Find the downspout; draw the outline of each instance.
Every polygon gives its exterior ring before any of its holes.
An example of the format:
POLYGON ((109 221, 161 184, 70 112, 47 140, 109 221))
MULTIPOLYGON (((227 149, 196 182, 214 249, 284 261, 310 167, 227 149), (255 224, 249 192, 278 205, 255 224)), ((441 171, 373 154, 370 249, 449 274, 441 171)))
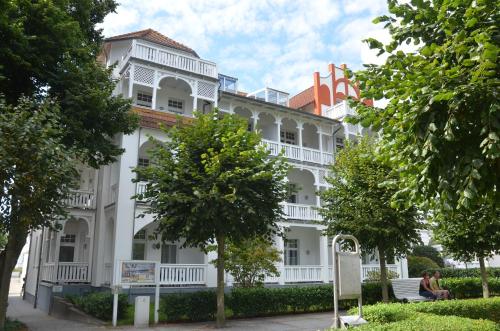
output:
MULTIPOLYGON (((36 281, 36 286, 34 299, 34 303, 33 308, 36 309, 37 307, 37 301, 39 289, 39 282, 41 267, 42 256, 43 242, 44 237, 45 227, 42 228, 41 241, 39 254, 38 261, 38 267, 36 281)), ((30 241, 30 245, 31 247, 31 243, 30 241)))

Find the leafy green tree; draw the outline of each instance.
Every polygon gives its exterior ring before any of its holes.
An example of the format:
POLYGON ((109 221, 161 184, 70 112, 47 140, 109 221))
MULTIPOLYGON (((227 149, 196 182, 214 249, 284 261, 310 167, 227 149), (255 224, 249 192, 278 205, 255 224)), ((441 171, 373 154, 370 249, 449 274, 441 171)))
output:
POLYGON ((484 260, 496 253, 500 253, 500 209, 485 204, 473 211, 469 211, 461 209, 457 211, 452 211, 446 214, 441 214, 437 216, 435 228, 433 230, 437 239, 443 246, 448 254, 458 260, 462 260, 467 262, 477 259, 479 260, 483 291, 483 297, 489 297, 488 278, 484 260))
POLYGON ((423 271, 431 269, 438 269, 439 265, 429 257, 409 255, 407 258, 408 264, 408 269, 409 277, 420 277, 423 271))
POLYGON ((77 175, 75 167, 74 153, 63 144, 60 132, 61 128, 58 118, 58 110, 57 105, 47 101, 41 104, 24 98, 16 107, 7 106, 4 102, 0 102, 0 180, 2 189, 0 193, 0 231, 6 238, 5 248, 0 253, 0 330, 4 327, 11 273, 25 243, 29 231, 37 229, 43 226, 53 226, 53 220, 66 215, 62 199, 66 197, 77 175))
POLYGON ((269 154, 261 143, 259 134, 247 131, 247 122, 234 115, 226 115, 219 119, 220 113, 216 110, 207 114, 197 113, 192 125, 177 127, 166 131, 168 138, 167 142, 152 140, 155 145, 151 153, 151 163, 149 167, 135 169, 140 178, 148 180, 146 191, 140 198, 150 203, 149 211, 158 225, 157 234, 164 240, 175 240, 180 237, 185 238, 185 245, 205 249, 211 244, 217 243, 217 327, 224 326, 224 291, 225 247, 228 242, 237 244, 249 238, 260 236, 269 241, 276 232, 276 222, 283 215, 279 203, 285 199, 287 193, 285 179, 288 167, 283 157, 269 158, 269 154))
POLYGON ((444 261, 441 255, 434 247, 426 245, 421 245, 413 247, 411 255, 415 256, 426 257, 430 259, 436 263, 439 267, 444 267, 444 261))
POLYGON ((418 220, 416 210, 412 207, 398 210, 391 206, 391 199, 397 189, 383 183, 397 182, 398 178, 390 165, 377 159, 376 145, 368 137, 364 137, 357 144, 349 144, 338 155, 332 169, 333 176, 326 179, 332 186, 320 194, 324 204, 320 211, 324 219, 323 223, 327 226, 327 234, 331 236, 341 233, 354 235, 358 239, 363 250, 367 251, 378 249, 381 274, 382 294, 384 302, 389 301, 387 282, 386 263, 388 256, 399 256, 404 255, 410 250, 411 246, 420 242, 418 231, 424 224, 418 220))
POLYGON ((371 125, 380 130, 384 141, 382 145, 387 157, 397 164, 403 179, 400 187, 403 194, 410 193, 406 204, 410 205, 417 200, 430 204, 436 214, 443 208, 450 210, 460 208, 473 209, 479 202, 494 205, 500 201, 499 181, 500 177, 500 127, 498 47, 500 11, 500 2, 492 0, 456 0, 452 1, 432 0, 413 0, 403 3, 393 0, 388 0, 389 14, 376 18, 374 23, 384 23, 392 38, 386 45, 374 39, 367 40, 370 47, 388 56, 383 65, 366 65, 366 69, 356 73, 363 97, 378 100, 387 99, 388 103, 385 108, 366 107, 361 104, 356 107, 363 125, 371 125), (406 44, 412 44, 416 51, 404 52, 406 44))
MULTIPOLYGON (((238 243, 228 243, 225 248, 225 270, 229 272, 234 278, 235 285, 241 287, 249 287, 262 286, 266 276, 273 277, 278 277, 280 274, 275 264, 281 261, 281 252, 273 246, 272 242, 259 237, 246 239, 238 243)), ((213 261, 216 266, 217 260, 213 261)))

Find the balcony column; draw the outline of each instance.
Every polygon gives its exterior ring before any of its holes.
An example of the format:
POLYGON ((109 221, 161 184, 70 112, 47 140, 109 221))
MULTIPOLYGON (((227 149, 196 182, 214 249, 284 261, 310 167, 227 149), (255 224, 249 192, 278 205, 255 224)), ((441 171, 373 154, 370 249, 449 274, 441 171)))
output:
POLYGON ((303 122, 299 121, 297 124, 298 133, 298 144, 300 148, 301 153, 300 156, 300 160, 303 161, 304 159, 302 136, 303 132, 303 122))
POLYGON ((87 277, 87 281, 90 282, 91 280, 92 271, 93 263, 94 240, 95 230, 95 220, 92 218, 88 220, 89 226, 89 246, 90 246, 88 250, 88 262, 87 277))
POLYGON ((281 128, 282 118, 280 117, 276 117, 277 131, 277 139, 276 141, 278 145, 278 151, 281 151, 281 128))
POLYGON ((58 283, 58 269, 59 261, 60 245, 61 231, 64 231, 64 224, 63 226, 63 230, 59 231, 56 232, 56 241, 55 245, 54 262, 54 273, 52 278, 53 282, 58 283))
POLYGON ((328 253, 328 237, 324 235, 323 236, 320 229, 320 238, 319 242, 320 246, 320 264, 322 268, 322 282, 324 283, 328 283, 329 281, 329 274, 328 253))
POLYGON ((131 99, 133 96, 133 90, 134 76, 135 66, 133 63, 130 65, 129 80, 128 97, 129 98, 131 99))
MULTIPOLYGON (((198 84, 198 80, 196 80, 194 84, 194 90, 192 91, 193 103, 193 111, 196 110, 197 110, 198 98, 197 99, 198 84)), ((203 110, 204 109, 200 110, 203 111, 203 110)))
POLYGON ((229 106, 229 114, 232 114, 230 115, 234 114, 234 107, 233 103, 230 103, 229 106))
POLYGON ((319 138, 319 142, 320 158, 320 162, 321 164, 325 164, 323 156, 323 148, 322 133, 322 129, 321 125, 319 125, 318 132, 319 138))
POLYGON ((157 93, 158 85, 158 72, 159 71, 155 70, 153 76, 153 82, 152 101, 152 109, 155 110, 156 110, 157 93))
POLYGON ((256 131, 259 115, 260 113, 258 111, 254 110, 252 110, 252 114, 251 118, 252 120, 252 131, 256 131))
POLYGON ((209 251, 205 256, 205 264, 207 265, 205 278, 206 286, 214 288, 217 287, 217 269, 213 263, 210 263, 213 261, 217 259, 217 252, 215 251, 209 251))
MULTIPOLYGON (((284 285, 285 283, 285 256, 284 241, 283 237, 279 236, 276 236, 276 246, 277 248, 280 252, 281 256, 281 260, 278 264, 278 270, 280 273, 279 279, 278 281, 279 285, 284 285)), ((280 232, 284 233, 283 232, 283 228, 280 228, 280 232)))

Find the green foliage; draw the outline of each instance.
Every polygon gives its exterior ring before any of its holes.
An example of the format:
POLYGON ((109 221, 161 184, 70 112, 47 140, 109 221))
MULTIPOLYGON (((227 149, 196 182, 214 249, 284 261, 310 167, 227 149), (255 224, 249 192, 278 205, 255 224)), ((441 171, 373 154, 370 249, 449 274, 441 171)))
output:
POLYGON ((3 331, 23 331, 28 330, 27 326, 23 323, 17 320, 13 320, 9 318, 7 318, 3 331))
MULTIPOLYGON (((381 278, 380 271, 376 270, 378 271, 369 271, 367 274, 366 281, 371 282, 375 281, 380 282, 381 280, 381 278)), ((394 279, 399 278, 399 276, 397 272, 391 270, 387 270, 387 279, 394 279)))
POLYGON ((216 302, 216 293, 213 291, 198 291, 191 293, 174 293, 162 296, 160 303, 160 310, 166 317, 166 321, 179 321, 183 320, 194 321, 200 321, 213 320, 215 316, 217 307, 216 302))
MULTIPOLYGON (((86 313, 92 316, 102 320, 108 321, 112 319, 113 305, 113 294, 106 292, 96 292, 81 296, 72 296, 68 299, 78 307, 86 313)), ((120 294, 118 298, 118 317, 119 319, 125 316, 127 310, 129 305, 127 295, 125 294, 120 294)))
POLYGON ((409 277, 420 277, 423 271, 430 269, 436 269, 440 267, 434 261, 427 257, 419 256, 409 256, 407 257, 408 265, 408 269, 409 277))
POLYGON ((136 122, 135 117, 130 114, 129 101, 112 95, 115 84, 110 75, 110 71, 96 61, 102 45, 102 30, 96 29, 96 24, 101 23, 107 14, 114 11, 117 4, 112 0, 101 1, 85 0, 50 1, 35 2, 20 0, 14 0, 0 3, 0 32, 2 39, 0 46, 0 90, 9 105, 18 105, 20 96, 33 97, 39 99, 50 98, 57 101, 60 109, 60 121, 66 130, 62 132, 64 145, 78 149, 84 162, 95 166, 111 162, 123 151, 109 138, 120 132, 130 133, 134 130, 136 122))
MULTIPOLYGON (((381 270, 385 270, 385 262, 389 254, 397 256, 405 255, 413 245, 420 243, 418 230, 424 226, 417 218, 416 211, 413 207, 398 210, 393 207, 391 199, 397 190, 384 183, 398 182, 398 176, 389 163, 380 160, 375 143, 368 137, 364 137, 356 144, 349 144, 337 155, 335 164, 331 167, 333 176, 326 179, 332 186, 320 194, 324 204, 320 211, 324 219, 323 224, 327 226, 326 232, 332 236, 341 233, 354 235, 359 241, 363 250, 368 251, 378 249, 380 260, 381 270)), ((381 282, 385 283, 385 279, 381 282)))
MULTIPOLYGON (((262 238, 255 238, 253 239, 246 239, 239 243, 229 243, 225 249, 225 270, 229 272, 234 278, 234 285, 242 287, 262 286, 266 276, 273 277, 278 277, 280 274, 275 264, 281 261, 281 252, 274 247, 271 243, 262 238)), ((216 264, 216 260, 212 262, 216 264)))
MULTIPOLYGON (((475 277, 481 277, 480 270, 479 268, 470 268, 466 269, 458 268, 438 268, 436 269, 432 269, 424 270, 432 274, 436 271, 440 272, 442 278, 454 278, 475 277)), ((500 278, 500 268, 486 268, 488 276, 494 278, 500 278)))
POLYGON ((443 259, 441 255, 434 247, 426 245, 421 245, 413 247, 411 255, 416 256, 425 257, 429 258, 435 262, 440 268, 444 267, 444 263, 443 259))
POLYGON ((385 108, 375 108, 358 105, 359 121, 366 125, 371 124, 382 133, 384 155, 398 166, 401 175, 400 192, 406 197, 410 192, 410 199, 399 200, 410 207, 415 201, 429 204, 437 214, 440 209, 453 210, 461 208, 471 208, 482 203, 492 206, 499 202, 500 116, 498 89, 499 82, 498 67, 499 2, 492 0, 475 1, 471 0, 441 1, 420 0, 409 3, 389 1, 389 14, 378 18, 373 22, 384 24, 391 35, 391 41, 385 45, 372 39, 367 41, 370 47, 388 56, 383 65, 366 65, 366 69, 355 74, 364 98, 390 100, 385 108), (404 52, 404 44, 413 44, 417 52, 404 52))
MULTIPOLYGON (((481 279, 476 277, 474 278, 448 278, 440 280, 440 284, 450 289, 451 293, 457 298, 477 298, 482 296, 483 291, 481 279)), ((500 278, 490 278, 488 283, 489 287, 490 294, 500 296, 500 278)))
MULTIPOLYGON (((361 330, 473 330, 495 330, 495 322, 500 322, 500 298, 492 298, 490 299, 456 300, 432 302, 424 302, 409 304, 401 304, 397 303, 389 304, 380 304, 364 307, 364 318, 371 323, 358 329, 361 330)), ((353 309, 350 313, 354 313, 353 309)))

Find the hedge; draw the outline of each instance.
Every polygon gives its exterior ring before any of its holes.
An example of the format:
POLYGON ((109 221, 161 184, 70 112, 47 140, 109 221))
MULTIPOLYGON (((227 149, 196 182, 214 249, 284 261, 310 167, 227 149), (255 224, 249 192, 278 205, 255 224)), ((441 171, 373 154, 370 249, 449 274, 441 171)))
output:
MULTIPOLYGON (((186 293, 174 293, 162 296, 160 302, 160 310, 166 317, 167 321, 177 321, 181 320, 196 321, 213 320, 215 316, 217 303, 216 302, 216 293, 213 291, 196 291, 198 292, 186 293)), ((229 300, 225 299, 226 306, 229 300)))
MULTIPOLYGON (((112 319, 113 303, 113 295, 108 292, 96 292, 77 297, 79 296, 68 296, 67 298, 74 304, 82 310, 88 314, 102 320, 108 321, 112 319)), ((119 319, 125 316, 127 309, 129 305, 126 293, 118 295, 118 319, 119 319)))
MULTIPOLYGON (((436 271, 440 272, 442 278, 462 278, 481 277, 480 270, 479 268, 460 269, 452 268, 429 268, 425 270, 432 275, 436 271)), ((500 278, 500 268, 494 267, 496 268, 486 268, 489 278, 500 278)))
MULTIPOLYGON (((369 323, 364 326, 359 328, 359 330, 420 330, 433 331, 456 330, 496 330, 496 323, 500 322, 500 298, 484 299, 456 300, 447 301, 427 302, 408 304, 380 304, 364 307, 364 317, 369 323)), ((349 314, 355 314, 356 310, 352 309, 349 314)))
MULTIPOLYGON (((448 278, 441 281, 441 285, 447 287, 455 297, 459 299, 464 298, 475 298, 482 297, 482 283, 480 278, 448 278)), ((495 295, 500 296, 500 278, 489 278, 488 282, 490 293, 490 295, 495 296, 495 295)))

